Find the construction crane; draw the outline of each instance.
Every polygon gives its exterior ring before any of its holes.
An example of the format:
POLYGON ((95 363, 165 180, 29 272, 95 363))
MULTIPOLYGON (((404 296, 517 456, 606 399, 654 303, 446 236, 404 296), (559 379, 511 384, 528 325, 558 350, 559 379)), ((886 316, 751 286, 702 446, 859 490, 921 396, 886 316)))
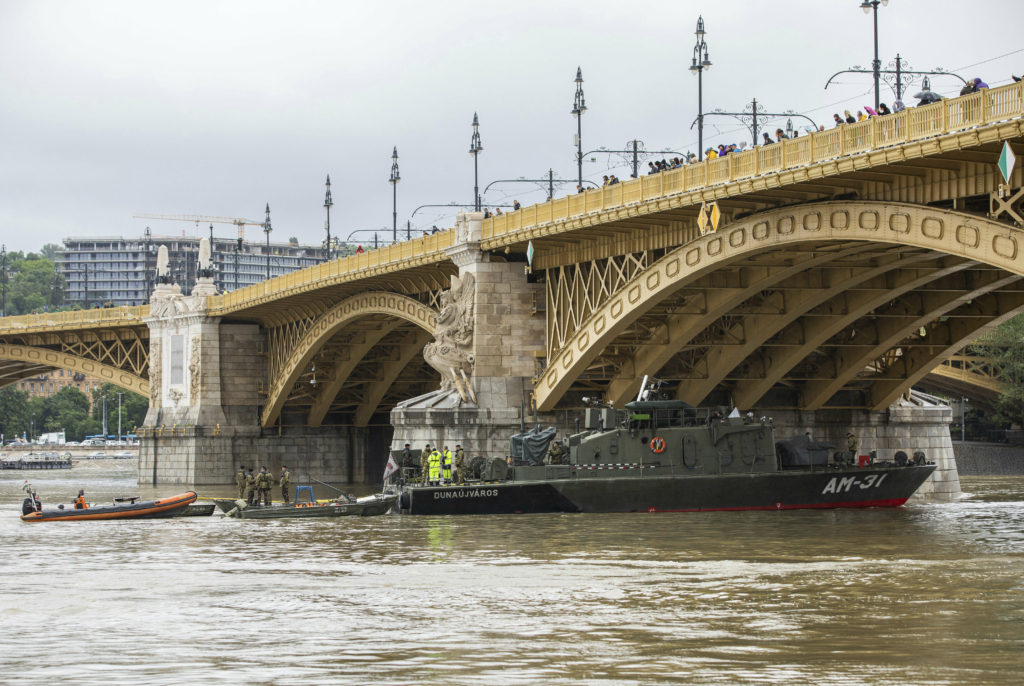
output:
POLYGON ((133 218, 164 220, 177 221, 190 221, 195 222, 198 231, 199 223, 210 223, 233 224, 238 227, 238 233, 239 247, 244 239, 244 227, 248 225, 259 226, 264 226, 264 222, 248 219, 216 216, 194 215, 174 215, 152 214, 133 214, 133 218))

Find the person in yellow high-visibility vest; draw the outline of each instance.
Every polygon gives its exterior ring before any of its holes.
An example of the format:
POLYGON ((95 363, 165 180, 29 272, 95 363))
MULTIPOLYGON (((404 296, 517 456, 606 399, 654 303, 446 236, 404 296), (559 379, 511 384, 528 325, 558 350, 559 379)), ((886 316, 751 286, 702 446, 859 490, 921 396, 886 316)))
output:
POLYGON ((429 481, 432 483, 437 483, 441 477, 441 463, 442 457, 440 451, 434 450, 428 455, 428 465, 429 481))
POLYGON ((446 482, 452 482, 452 473, 453 455, 448 446, 444 446, 442 457, 443 458, 442 465, 442 479, 446 482))

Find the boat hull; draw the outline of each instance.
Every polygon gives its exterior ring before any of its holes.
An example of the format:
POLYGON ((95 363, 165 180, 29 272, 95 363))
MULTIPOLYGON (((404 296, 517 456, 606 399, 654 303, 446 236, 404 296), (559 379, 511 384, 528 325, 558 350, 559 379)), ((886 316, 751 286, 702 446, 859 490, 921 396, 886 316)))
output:
POLYGON ((553 480, 519 481, 443 486, 406 486, 401 493, 399 511, 410 514, 496 514, 574 512, 689 512, 727 510, 773 510, 827 508, 893 507, 902 506, 935 469, 934 464, 894 468, 867 468, 852 470, 781 471, 772 473, 670 476, 568 478, 553 480))
POLYGON ((220 499, 215 501, 218 507, 232 518, 249 519, 310 518, 326 518, 348 516, 372 516, 381 515, 391 510, 399 495, 395 494, 382 496, 345 503, 307 503, 292 505, 251 506, 244 509, 238 509, 236 501, 220 499))
POLYGON ((170 518, 193 503, 198 495, 191 491, 166 498, 148 501, 107 505, 94 505, 87 509, 73 509, 69 507, 62 510, 56 509, 45 510, 22 515, 21 520, 27 522, 84 521, 97 521, 133 519, 170 518))

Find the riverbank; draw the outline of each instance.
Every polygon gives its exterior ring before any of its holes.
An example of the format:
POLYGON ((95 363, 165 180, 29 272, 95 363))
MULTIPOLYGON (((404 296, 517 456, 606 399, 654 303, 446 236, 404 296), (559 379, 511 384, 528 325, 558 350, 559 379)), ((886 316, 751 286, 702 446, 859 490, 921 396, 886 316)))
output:
POLYGON ((977 476, 1024 475, 1024 446, 1017 446, 997 443, 965 442, 952 441, 958 473, 962 476, 977 476))

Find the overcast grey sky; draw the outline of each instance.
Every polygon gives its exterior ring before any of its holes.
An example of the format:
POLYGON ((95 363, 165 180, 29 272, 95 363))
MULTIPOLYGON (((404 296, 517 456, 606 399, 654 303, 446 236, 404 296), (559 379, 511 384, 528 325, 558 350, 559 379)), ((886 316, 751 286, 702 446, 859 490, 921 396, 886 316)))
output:
MULTIPOLYGON (((295 235, 303 244, 323 241, 324 177, 332 175, 332 234, 345 237, 357 229, 385 229, 390 237, 392 196, 388 180, 393 145, 399 150, 398 221, 402 227, 417 205, 472 201, 473 165, 468 152, 473 112, 479 112, 483 151, 479 157, 481 188, 495 179, 540 178, 550 167, 562 178, 575 179, 572 106, 576 68, 582 66, 588 110, 583 117, 583 148, 619 148, 635 137, 651 149, 696 150, 697 79, 688 72, 697 17, 703 14, 713 67, 704 75, 704 109, 740 110, 754 96, 770 111, 797 110, 827 125, 833 112, 872 103, 870 75, 845 75, 826 91, 823 87, 830 74, 853 65, 871 66, 872 25, 855 0, 549 1, 321 2, 151 2, 0 0, 0 236, 9 249, 29 250, 71 236, 139 236, 148 224, 157 235, 194 234, 194 224, 132 219, 133 212, 238 216, 262 220, 265 202, 271 205, 275 242, 295 235)), ((1018 0, 893 0, 879 11, 880 54, 884 65, 900 53, 917 69, 946 68, 999 86, 1024 71, 1023 3, 1018 0)), ((542 201, 544 193, 530 184, 497 185, 484 198, 485 204, 542 201)), ((749 136, 737 121, 713 116, 706 122, 705 143, 740 142, 749 136)), ((629 173, 618 156, 598 155, 584 165, 584 177, 597 180, 613 166, 622 179, 629 173)), ((412 218, 414 229, 450 225, 455 211, 423 209, 412 218)), ((948 77, 933 80, 934 90, 955 95, 959 83, 948 77)), ((233 237, 235 227, 217 224, 216 236, 233 237)), ((259 228, 249 227, 247 238, 263 241, 259 228)), ((883 86, 882 101, 891 102, 894 95, 883 86)), ((368 233, 352 240, 372 243, 368 233)))

